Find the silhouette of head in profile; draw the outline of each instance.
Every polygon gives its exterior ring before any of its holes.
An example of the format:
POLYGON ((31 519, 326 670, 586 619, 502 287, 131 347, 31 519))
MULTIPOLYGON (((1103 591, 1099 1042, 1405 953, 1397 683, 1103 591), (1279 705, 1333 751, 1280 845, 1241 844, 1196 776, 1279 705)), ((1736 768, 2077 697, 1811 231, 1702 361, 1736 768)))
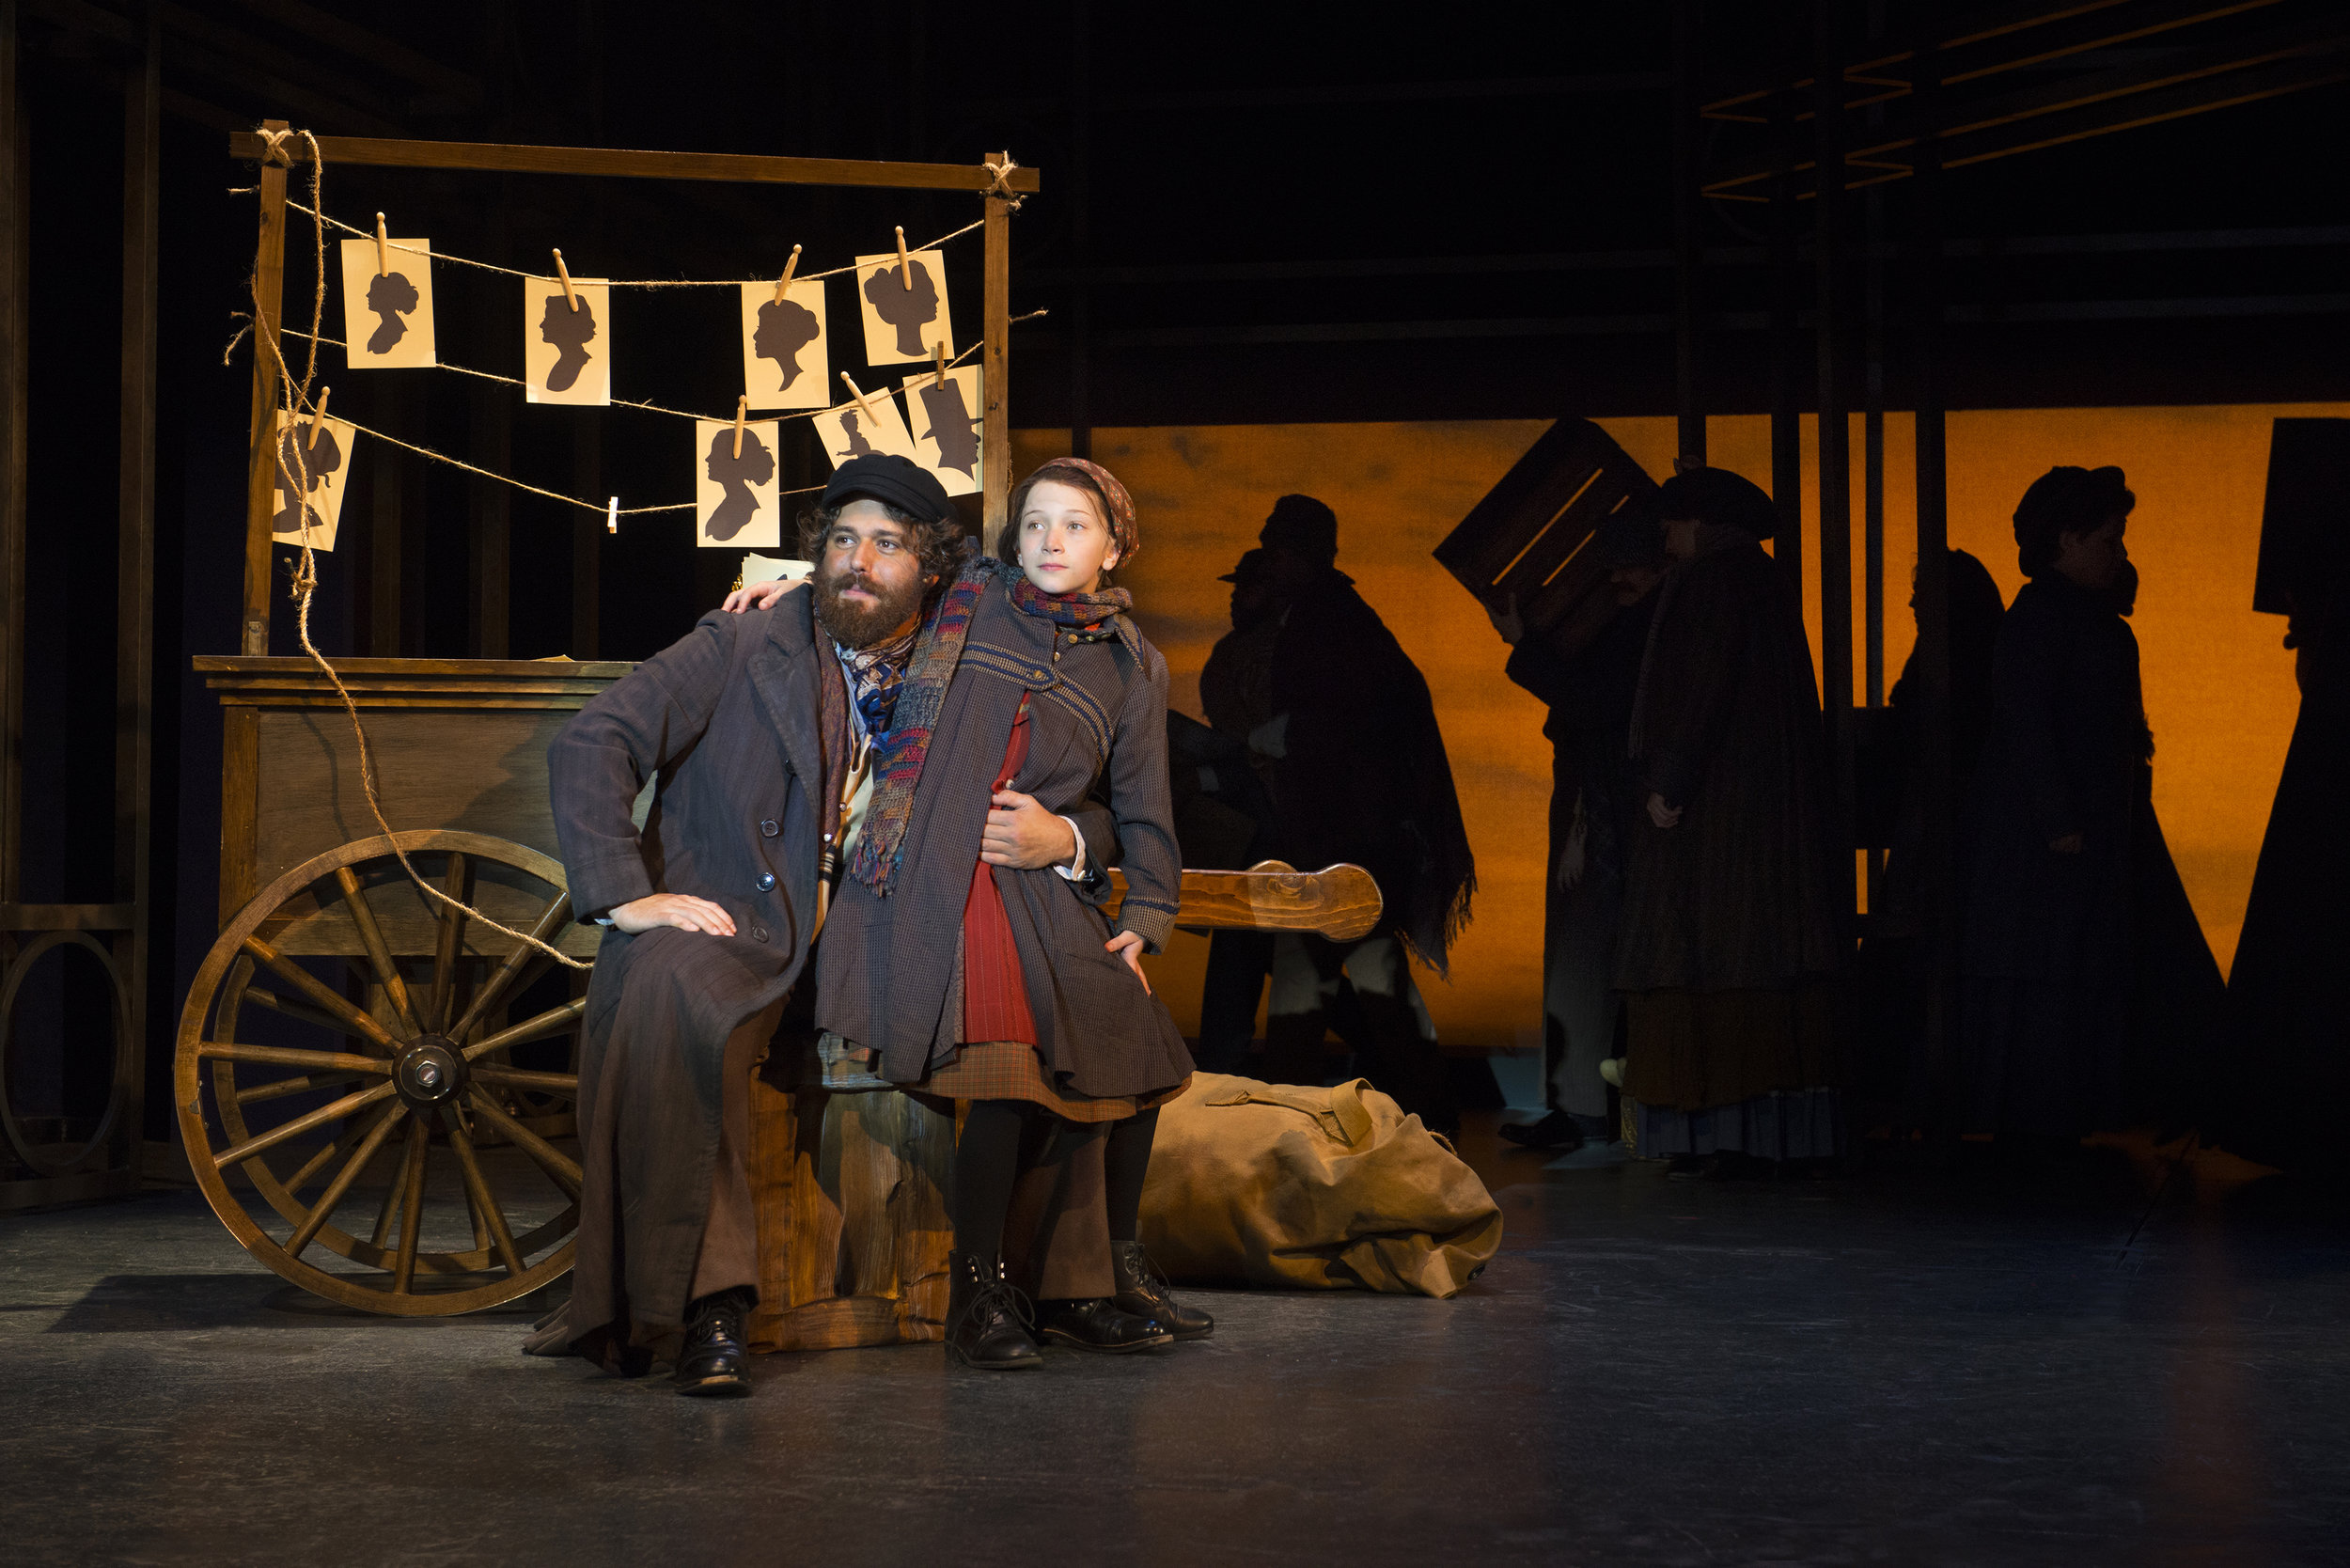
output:
POLYGON ((734 456, 734 430, 729 426, 715 431, 705 457, 708 478, 725 487, 725 494, 704 524, 705 537, 721 541, 731 540, 754 517, 760 503, 751 486, 768 483, 776 472, 776 460, 755 431, 744 431, 741 457, 734 456))
POLYGON ((320 490, 342 465, 343 457, 332 427, 321 426, 314 445, 309 443, 309 423, 298 421, 280 434, 277 480, 278 508, 272 522, 274 533, 296 533, 306 523, 313 527, 323 527, 324 520, 308 502, 308 495, 320 490), (299 484, 306 493, 298 501, 291 492, 299 484))
POLYGON ((759 307, 753 342, 756 356, 775 361, 780 369, 779 389, 789 389, 800 374, 799 353, 822 335, 815 313, 788 297, 785 301, 765 303, 759 307))
POLYGON ((909 291, 899 265, 895 260, 874 272, 864 283, 864 293, 883 322, 896 329, 898 353, 911 359, 923 356, 927 346, 919 329, 938 319, 939 295, 929 267, 918 257, 911 261, 913 287, 909 291))
POLYGON ((400 317, 418 308, 421 297, 413 283, 401 273, 390 272, 378 274, 370 282, 366 298, 366 306, 379 316, 379 324, 366 344, 368 353, 385 354, 406 335, 407 326, 400 317))
POLYGON ((844 462, 847 458, 879 455, 861 431, 859 413, 853 409, 842 412, 841 428, 847 446, 842 457, 844 462))
POLYGON ((572 389, 590 357, 586 347, 598 334, 593 306, 586 296, 578 296, 576 311, 562 293, 548 295, 540 325, 541 339, 558 349, 558 357, 546 378, 545 389, 556 393, 572 389))
POLYGON ((962 388, 951 379, 939 385, 934 379, 922 384, 917 395, 930 421, 932 437, 939 448, 939 467, 955 469, 976 479, 979 456, 977 423, 964 402, 962 388))

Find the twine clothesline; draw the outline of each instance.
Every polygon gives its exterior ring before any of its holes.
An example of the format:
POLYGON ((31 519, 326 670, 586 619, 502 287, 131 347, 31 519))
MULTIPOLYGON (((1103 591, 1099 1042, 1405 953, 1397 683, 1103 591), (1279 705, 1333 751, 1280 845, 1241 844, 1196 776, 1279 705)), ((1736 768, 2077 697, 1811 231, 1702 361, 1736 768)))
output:
MULTIPOLYGON (((740 278, 736 279, 680 279, 604 280, 601 286, 613 289, 740 288, 745 284, 774 285, 771 278, 740 278)), ((556 281, 544 275, 449 253, 431 251, 385 240, 386 248, 533 281, 549 282, 556 281)), ((304 212, 354 237, 373 240, 375 234, 289 198, 285 204, 290 210, 304 212)), ((916 253, 933 250, 984 227, 983 217, 914 249, 916 253)), ((860 263, 854 263, 822 272, 793 274, 794 281, 808 281, 854 274, 860 263)), ((232 188, 231 194, 240 194, 247 188, 232 188)))

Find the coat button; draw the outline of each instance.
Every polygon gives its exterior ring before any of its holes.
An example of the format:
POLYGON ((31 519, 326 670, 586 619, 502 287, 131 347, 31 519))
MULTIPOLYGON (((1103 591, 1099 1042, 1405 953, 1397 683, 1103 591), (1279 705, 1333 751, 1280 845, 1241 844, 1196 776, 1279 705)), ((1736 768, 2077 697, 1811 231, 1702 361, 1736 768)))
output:
POLYGON ((1032 678, 1041 680, 1045 678, 1045 670, 1039 668, 1032 671, 1032 678))
POLYGON ((759 825, 762 837, 773 838, 777 836, 779 832, 779 824, 776 820, 761 820, 759 825))
POLYGON ((761 873, 757 880, 757 886, 761 891, 771 890, 775 886, 776 879, 773 873, 761 873))
POLYGON ((765 943, 770 936, 766 927, 755 925, 749 929, 749 935, 757 942, 765 943))

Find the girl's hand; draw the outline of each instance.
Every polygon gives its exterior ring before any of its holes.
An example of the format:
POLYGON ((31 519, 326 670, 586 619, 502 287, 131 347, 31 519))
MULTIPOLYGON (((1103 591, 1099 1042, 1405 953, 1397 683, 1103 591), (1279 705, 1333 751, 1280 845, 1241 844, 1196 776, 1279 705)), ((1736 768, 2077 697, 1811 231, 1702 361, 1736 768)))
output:
POLYGON ((1143 984, 1147 995, 1151 994, 1151 986, 1140 961, 1145 941, 1137 932, 1121 932, 1105 943, 1105 949, 1121 956, 1134 974, 1143 984))
POLYGON ((737 929, 725 909, 711 901, 687 895, 655 894, 613 907, 607 914, 616 929, 632 934, 665 926, 713 934, 733 936, 737 929))
POLYGON ((770 609, 789 593, 804 586, 806 578, 774 579, 730 591, 720 607, 729 613, 740 613, 752 608, 770 609))

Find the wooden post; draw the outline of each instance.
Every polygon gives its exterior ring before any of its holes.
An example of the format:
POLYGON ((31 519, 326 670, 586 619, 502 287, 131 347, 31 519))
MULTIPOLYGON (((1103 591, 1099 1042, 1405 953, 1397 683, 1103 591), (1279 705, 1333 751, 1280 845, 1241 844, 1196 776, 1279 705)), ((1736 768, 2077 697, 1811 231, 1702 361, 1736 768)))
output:
MULTIPOLYGON (((984 198, 983 401, 982 429, 983 547, 993 549, 1009 521, 1010 465, 1008 403, 1008 375, 1010 307, 1010 201, 992 194, 984 198)), ((999 166, 1010 157, 1008 151, 992 155, 999 166)))
POLYGON ((1700 320, 1700 280, 1702 264, 1702 201, 1698 166, 1699 105, 1697 23, 1698 0, 1674 0, 1672 10, 1673 71, 1671 142, 1672 209, 1675 243, 1675 358, 1677 429, 1676 457, 1704 462, 1707 456, 1706 419, 1699 391, 1700 320))
MULTIPOLYGON (((1803 575, 1802 488, 1799 380, 1801 356, 1796 305, 1798 282, 1795 237, 1796 189, 1793 172, 1794 137, 1798 134, 1792 92, 1783 90, 1772 94, 1770 114, 1774 153, 1769 236, 1771 490, 1780 525, 1773 547, 1774 557, 1800 595, 1803 575)), ((1791 37, 1797 19, 1791 6, 1781 4, 1782 19, 1791 37)), ((1787 73, 1791 78, 1803 73, 1791 58, 1787 73)))
POLYGON ((1836 858, 1839 911, 1848 917, 1854 910, 1854 783, 1849 437, 1842 371, 1843 249, 1843 70, 1835 0, 1813 0, 1814 94, 1817 176, 1814 249, 1817 288, 1818 466, 1822 698, 1831 770, 1830 847, 1836 858))
MULTIPOLYGON (((367 467, 371 487, 371 524, 369 531, 369 574, 368 652, 375 657, 396 657, 400 655, 406 455, 395 447, 372 447, 367 467)), ((373 402, 379 417, 387 410, 398 416, 385 421, 385 428, 394 431, 415 428, 405 416, 415 400, 407 394, 405 382, 394 380, 373 402)))
POLYGON ((113 944, 126 992, 128 1025, 138 1074, 129 1085, 122 1133, 134 1168, 142 1142, 150 889, 155 425, 162 40, 159 0, 149 0, 142 58, 125 79, 118 604, 115 898, 131 905, 132 927, 113 944))
MULTIPOLYGON (((601 555, 606 533, 602 516, 574 509, 572 524, 572 615, 568 652, 575 660, 594 660, 600 655, 601 555)), ((572 426, 572 495, 592 497, 603 492, 600 424, 583 419, 572 426)), ((778 488, 794 489, 793 481, 784 478, 778 488)))
MULTIPOLYGON (((248 501, 241 651, 248 656, 269 653, 273 525, 276 478, 274 445, 275 412, 280 402, 279 368, 274 349, 282 318, 287 167, 264 160, 258 179, 258 237, 254 273, 255 321, 252 337, 253 376, 249 423, 248 501)), ((288 122, 271 119, 263 124, 270 133, 289 130, 288 122)))
POLYGON ((14 903, 21 894, 21 836, 24 718, 23 648, 25 604, 27 400, 28 125, 19 84, 19 0, 0 0, 0 903, 14 903))
POLYGON ((1939 133, 1941 100, 1939 51, 1930 43, 1910 63, 1919 137, 1914 157, 1911 311, 1915 429, 1918 639, 1917 661, 1922 688, 1921 766, 1915 776, 1923 784, 1922 897, 1927 984, 1921 1049, 1931 1101, 1923 1109, 1947 1159, 1956 1153, 1961 1094, 1954 1027, 1959 973, 1955 837, 1957 820, 1950 732, 1947 476, 1940 332, 1944 308, 1939 133))

